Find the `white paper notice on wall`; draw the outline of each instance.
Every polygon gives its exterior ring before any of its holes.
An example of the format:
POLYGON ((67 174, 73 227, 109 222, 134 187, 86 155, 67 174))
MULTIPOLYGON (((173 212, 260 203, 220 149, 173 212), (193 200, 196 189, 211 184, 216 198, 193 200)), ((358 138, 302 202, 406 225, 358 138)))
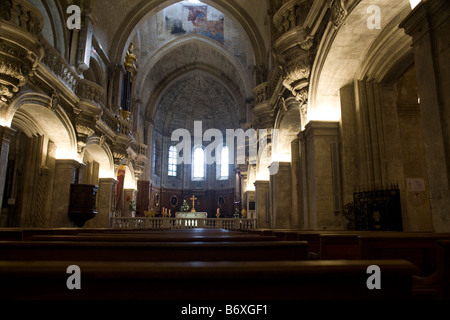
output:
POLYGON ((407 187, 407 191, 410 192, 424 192, 425 190, 425 179, 423 178, 408 178, 410 179, 406 179, 407 187))

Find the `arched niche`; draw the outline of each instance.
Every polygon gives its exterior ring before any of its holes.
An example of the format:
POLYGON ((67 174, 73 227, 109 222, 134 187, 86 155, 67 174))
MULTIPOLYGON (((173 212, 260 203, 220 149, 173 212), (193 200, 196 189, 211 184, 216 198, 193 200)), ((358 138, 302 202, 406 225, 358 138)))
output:
POLYGON ((376 5, 380 8, 382 20, 381 29, 368 29, 367 22, 370 16, 367 10, 374 3, 369 0, 351 2, 345 22, 337 29, 330 23, 325 32, 318 50, 311 75, 308 115, 308 121, 314 120, 321 121, 339 121, 341 112, 339 96, 339 90, 357 80, 362 80, 366 75, 382 78, 385 71, 389 70, 392 66, 409 48, 408 37, 404 37, 404 32, 398 28, 398 24, 412 11, 408 0, 391 1, 387 0, 377 1, 376 5), (390 57, 386 60, 386 52, 390 53, 390 57), (390 45, 383 40, 389 38, 390 45))
POLYGON ((283 102, 283 107, 279 113, 275 122, 275 127, 277 133, 272 137, 272 158, 274 161, 289 162, 291 161, 291 144, 293 140, 296 140, 298 135, 301 130, 301 118, 298 101, 293 98, 290 98, 283 102))
POLYGON ((29 4, 30 3, 40 11, 44 19, 44 24, 42 34, 45 38, 52 46, 58 50, 62 57, 66 57, 67 47, 67 29, 65 29, 66 23, 62 11, 61 5, 61 1, 53 0, 28 0, 29 4))
POLYGON ((50 107, 54 101, 48 96, 37 94, 26 93, 16 99, 10 108, 10 113, 14 115, 12 118, 12 123, 20 123, 22 131, 31 133, 37 132, 48 137, 57 146, 56 155, 56 159, 63 160, 77 160, 77 140, 74 128, 70 120, 65 113, 59 106, 55 105, 53 111, 50 107))
POLYGON ((114 178, 114 161, 113 156, 109 148, 106 144, 101 143, 100 138, 96 137, 92 137, 87 141, 85 149, 84 160, 84 164, 91 164, 95 162, 96 164, 92 169, 96 171, 97 179, 108 178, 114 178))

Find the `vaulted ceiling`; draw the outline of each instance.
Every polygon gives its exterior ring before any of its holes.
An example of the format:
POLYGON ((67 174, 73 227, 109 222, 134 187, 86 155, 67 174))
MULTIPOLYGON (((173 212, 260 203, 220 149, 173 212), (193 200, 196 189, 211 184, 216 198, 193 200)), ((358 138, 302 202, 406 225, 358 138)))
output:
POLYGON ((133 42, 138 60, 139 71, 135 83, 135 96, 139 97, 144 107, 143 113, 148 119, 153 119, 161 93, 184 75, 199 70, 220 82, 233 97, 233 101, 237 104, 236 115, 240 122, 245 116, 246 100, 252 96, 255 85, 254 68, 258 65, 264 64, 268 57, 267 49, 270 45, 268 34, 269 27, 266 23, 267 11, 266 4, 260 0, 206 0, 201 2, 194 0, 187 1, 163 0, 148 1, 138 0, 114 0, 114 7, 109 0, 95 0, 92 4, 92 12, 94 19, 94 33, 98 42, 114 64, 121 64, 129 44, 133 42), (193 8, 203 8, 206 17, 198 19, 204 24, 199 27, 199 21, 191 18, 193 8), (178 28, 178 22, 182 22, 178 28))

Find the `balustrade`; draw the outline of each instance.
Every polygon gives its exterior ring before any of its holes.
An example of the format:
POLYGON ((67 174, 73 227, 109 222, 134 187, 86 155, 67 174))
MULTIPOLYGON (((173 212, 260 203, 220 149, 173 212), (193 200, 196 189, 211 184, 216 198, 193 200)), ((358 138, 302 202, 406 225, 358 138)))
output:
POLYGON ((225 218, 216 219, 216 218, 199 219, 193 218, 131 218, 115 217, 111 219, 111 227, 116 228, 148 229, 191 229, 195 228, 216 229, 243 230, 256 229, 256 219, 247 219, 225 218))
POLYGON ((74 93, 78 92, 77 91, 79 81, 79 77, 75 71, 69 66, 65 60, 60 54, 45 38, 41 36, 40 41, 44 48, 45 53, 42 62, 55 74, 57 78, 61 81, 74 93))
POLYGON ((78 97, 81 99, 87 100, 96 105, 100 105, 101 99, 102 96, 104 92, 103 88, 95 83, 85 79, 83 79, 79 81, 77 91, 78 97))

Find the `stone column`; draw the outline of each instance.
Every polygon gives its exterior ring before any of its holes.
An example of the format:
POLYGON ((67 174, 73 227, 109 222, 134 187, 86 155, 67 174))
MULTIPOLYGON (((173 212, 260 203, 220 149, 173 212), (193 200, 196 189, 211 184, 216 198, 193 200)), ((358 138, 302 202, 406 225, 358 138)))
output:
POLYGON ((347 223, 342 215, 337 214, 340 208, 336 208, 336 193, 335 186, 340 183, 340 178, 335 166, 333 166, 333 149, 333 144, 338 144, 338 122, 329 122, 311 121, 306 127, 301 137, 302 149, 302 171, 307 173, 303 175, 303 201, 307 202, 305 208, 305 228, 313 230, 343 230, 347 223))
POLYGON ((138 190, 136 198, 137 207, 137 211, 136 213, 141 215, 144 216, 145 212, 149 210, 150 210, 150 181, 140 180, 138 182, 138 190))
POLYGON ((257 228, 271 228, 271 215, 270 210, 269 187, 269 181, 257 181, 254 183, 255 187, 256 213, 257 223, 257 228))
POLYGON ((0 207, 2 206, 3 200, 5 184, 6 180, 7 166, 11 139, 15 133, 15 130, 7 127, 0 126, 0 163, 2 164, 0 167, 0 207))
POLYGON ((245 196, 246 200, 246 204, 245 208, 247 211, 247 218, 250 219, 255 219, 256 217, 256 213, 255 208, 256 210, 256 204, 255 191, 246 191, 245 196), (255 207, 251 207, 250 204, 251 203, 255 203, 255 207))
POLYGON ((292 205, 292 189, 291 168, 291 164, 288 162, 281 162, 278 164, 278 171, 270 176, 270 192, 272 212, 272 228, 283 229, 288 229, 293 228, 292 205))
POLYGON ((113 178, 103 178, 99 180, 99 187, 97 197, 97 208, 98 214, 96 218, 92 220, 97 228, 110 228, 110 221, 114 214, 115 206, 115 191, 117 180, 113 178))
POLYGON ((53 193, 53 200, 50 227, 73 227, 74 225, 71 221, 68 214, 71 190, 71 184, 75 183, 78 179, 76 174, 79 174, 79 170, 83 165, 75 160, 56 160, 55 167, 55 173, 53 193))
POLYGON ((447 0, 430 0, 425 2, 421 2, 400 25, 406 33, 412 36, 421 106, 421 111, 423 126, 423 133, 429 182, 432 219, 435 232, 450 232, 450 215, 449 211, 450 205, 450 129, 449 125, 450 117, 450 93, 448 89, 450 85, 450 49, 448 45, 450 40, 448 31, 450 27, 450 8, 447 0))
POLYGON ((292 190, 292 228, 299 229, 303 228, 303 219, 300 194, 301 194, 301 173, 300 150, 300 143, 298 138, 291 142, 291 168, 292 190))

